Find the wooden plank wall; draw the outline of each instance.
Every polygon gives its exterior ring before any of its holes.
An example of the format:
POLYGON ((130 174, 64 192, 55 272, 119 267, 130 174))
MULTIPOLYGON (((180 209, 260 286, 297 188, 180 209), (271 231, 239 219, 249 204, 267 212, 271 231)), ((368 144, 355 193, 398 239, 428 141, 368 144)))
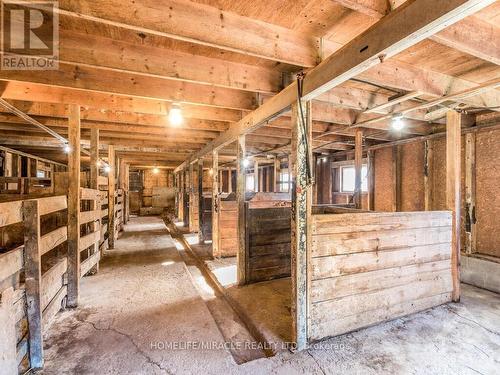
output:
POLYGON ((290 202, 267 202, 267 205, 275 204, 278 207, 265 208, 261 208, 264 202, 246 202, 247 225, 246 232, 246 238, 247 264, 246 269, 247 275, 246 279, 248 283, 251 283, 285 277, 289 277, 291 273, 291 211, 290 202), (285 207, 279 207, 281 205, 285 205, 285 207), (255 206, 259 208, 252 208, 255 206))
POLYGON ((211 195, 209 196, 204 196, 202 202, 202 218, 201 229, 204 241, 212 240, 212 199, 211 195))
POLYGON ((309 269, 310 278, 309 315, 309 340, 314 341, 326 337, 338 335, 381 322, 429 308, 450 301, 452 288, 451 271, 451 212, 412 212, 408 213, 373 213, 312 215, 312 251, 309 269))
POLYGON ((237 206, 237 202, 233 200, 224 200, 220 199, 219 222, 220 233, 219 240, 219 250, 220 254, 214 254, 214 256, 231 257, 237 255, 237 221, 238 217, 237 206))

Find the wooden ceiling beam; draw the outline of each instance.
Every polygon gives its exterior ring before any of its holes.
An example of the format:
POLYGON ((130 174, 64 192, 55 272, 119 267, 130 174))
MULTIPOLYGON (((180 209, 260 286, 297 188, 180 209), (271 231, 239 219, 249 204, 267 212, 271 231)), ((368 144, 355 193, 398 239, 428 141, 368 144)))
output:
POLYGON ((256 98, 254 94, 237 90, 223 88, 178 81, 107 71, 104 75, 102 70, 85 66, 60 63, 58 70, 35 71, 21 70, 0 70, 0 79, 14 81, 33 82, 50 86, 74 88, 87 92, 94 92, 125 95, 135 97, 152 99, 172 102, 202 105, 241 110, 250 110, 256 107, 256 98))
MULTIPOLYGON (((207 5, 184 0, 168 0, 160 2, 153 0, 82 0, 77 2, 69 0, 59 0, 59 10, 61 14, 79 20, 83 19, 107 25, 125 28, 140 33, 154 35, 216 48, 303 67, 312 67, 317 64, 319 57, 320 38, 310 36, 282 27, 217 9, 207 5)), ((327 48, 332 49, 336 47, 328 44, 327 48)))
POLYGON ((143 44, 134 44, 89 34, 76 33, 71 31, 61 30, 60 35, 60 61, 69 64, 77 65, 124 73, 132 73, 150 77, 177 80, 253 92, 268 93, 278 93, 282 88, 282 77, 279 71, 252 65, 244 64, 172 50, 147 46, 143 44))
MULTIPOLYGON (((446 28, 442 31, 430 37, 431 40, 495 64, 500 66, 500 28, 494 26, 473 16, 470 16, 446 28)), ((345 7, 359 12, 378 20, 390 13, 391 9, 387 0, 332 0, 345 7)))

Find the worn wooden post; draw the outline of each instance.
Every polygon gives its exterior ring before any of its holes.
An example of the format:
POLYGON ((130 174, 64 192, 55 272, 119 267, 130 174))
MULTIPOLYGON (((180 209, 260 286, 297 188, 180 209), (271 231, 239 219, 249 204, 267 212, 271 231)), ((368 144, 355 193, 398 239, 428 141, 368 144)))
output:
POLYGON ((368 164, 367 169, 368 167, 367 183, 368 181, 368 210, 373 211, 375 210, 375 204, 374 200, 375 194, 375 173, 374 152, 372 151, 368 151, 367 154, 368 164))
POLYGON ((453 287, 452 300, 456 302, 460 300, 460 226, 461 193, 460 191, 461 185, 461 131, 462 115, 455 111, 448 111, 446 119, 446 193, 447 209, 452 211, 452 252, 451 257, 452 277, 453 287))
POLYGON ((392 167, 393 175, 393 197, 392 208, 394 212, 400 212, 402 209, 402 201, 401 196, 402 188, 402 149, 400 145, 392 147, 393 155, 392 159, 393 163, 393 169, 392 167))
POLYGON ((43 367, 43 347, 42 324, 42 313, 40 297, 41 295, 41 270, 40 239, 41 235, 40 228, 40 220, 38 200, 27 200, 23 202, 24 242, 24 256, 25 288, 27 308, 27 317, 29 329, 29 347, 31 368, 40 369, 43 367))
POLYGON ((273 188, 273 192, 279 192, 279 188, 280 172, 280 168, 281 166, 279 158, 276 156, 275 155, 274 162, 274 171, 273 188))
POLYGON ((77 307, 79 295, 80 275, 80 251, 79 247, 80 229, 79 212, 80 214, 80 115, 80 107, 77 105, 69 105, 69 130, 68 128, 70 150, 68 157, 68 209, 68 238, 67 242, 68 250, 68 269, 67 273, 68 279, 68 286, 67 307, 77 307))
POLYGON ((305 118, 305 130, 303 127, 301 115, 298 107, 299 103, 292 105, 292 134, 291 153, 289 161, 289 172, 291 173, 292 199, 291 240, 291 254, 292 304, 293 340, 296 344, 297 350, 301 350, 305 348, 308 342, 308 328, 307 324, 308 314, 308 290, 310 285, 308 269, 311 246, 311 235, 310 224, 312 197, 312 186, 308 180, 307 169, 313 167, 307 163, 312 159, 312 152, 311 148, 307 149, 303 140, 306 136, 312 148, 311 101, 301 103, 305 118))
POLYGON ((363 136, 363 132, 361 129, 357 128, 355 132, 355 180, 354 203, 356 208, 361 210, 362 202, 362 154, 363 152, 362 148, 363 136))
POLYGON ((125 179, 124 177, 125 183, 125 188, 126 192, 124 204, 124 208, 125 210, 124 215, 125 223, 129 222, 130 216, 130 198, 129 194, 130 182, 130 164, 127 163, 125 166, 125 179))
MULTIPOLYGON (((100 167, 99 156, 99 129, 95 128, 91 128, 90 153, 90 188, 92 189, 99 190, 98 181, 100 167)), ((98 217, 100 218, 92 223, 92 231, 97 231, 101 229, 101 224, 102 218, 98 217)), ((98 210, 100 213, 101 207, 100 200, 92 201, 91 211, 98 210)), ((100 239, 99 238, 94 246, 94 253, 99 251, 99 243, 100 239)), ((99 269, 99 261, 93 268, 91 273, 96 273, 99 269)))
POLYGON ((182 221, 184 220, 184 188, 185 180, 184 175, 184 170, 179 171, 179 184, 178 189, 179 191, 178 196, 179 194, 178 203, 178 219, 182 221))
POLYGON ((108 176, 108 249, 114 249, 115 245, 115 240, 116 236, 115 229, 115 204, 116 182, 115 175, 116 177, 116 168, 115 151, 113 145, 108 145, 108 162, 110 169, 108 176))
POLYGON ((219 193, 219 180, 218 157, 218 151, 214 150, 212 153, 212 211, 212 255, 216 257, 220 256, 219 237, 219 193))
POLYGON ((227 171, 228 175, 228 192, 231 193, 233 192, 232 179, 232 169, 230 166, 227 171))
POLYGON ((425 211, 431 211, 433 206, 432 193, 432 174, 433 164, 432 166, 433 158, 433 152, 432 141, 426 140, 424 144, 424 207, 425 211))
POLYGON ((237 233, 238 240, 237 263, 237 277, 238 285, 242 285, 246 284, 246 237, 245 192, 245 177, 246 169, 244 163, 246 155, 245 135, 239 135, 237 143, 237 171, 236 194, 237 208, 238 212, 237 233))
POLYGON ((255 160, 254 163, 254 192, 258 192, 260 187, 259 176, 259 164, 257 160, 255 160))
POLYGON ((194 231, 194 209, 195 205, 194 192, 194 167, 192 162, 189 166, 188 182, 189 184, 189 231, 192 232, 194 231))
POLYGON ((201 157, 198 161, 198 182, 197 186, 198 208, 198 237, 200 243, 204 243, 203 226, 203 160, 201 157))
POLYGON ((477 235, 476 226, 475 210, 476 200, 476 133, 467 133, 465 137, 465 185, 465 232, 466 236, 465 251, 467 254, 476 253, 476 239, 477 235))

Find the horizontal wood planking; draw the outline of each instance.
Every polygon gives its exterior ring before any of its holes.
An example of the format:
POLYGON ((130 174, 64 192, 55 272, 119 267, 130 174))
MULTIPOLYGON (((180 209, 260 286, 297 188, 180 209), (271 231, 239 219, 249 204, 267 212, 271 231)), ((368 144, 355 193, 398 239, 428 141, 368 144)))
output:
POLYGON ((67 208, 67 198, 64 194, 63 196, 58 196, 42 198, 38 199, 39 203, 39 212, 40 216, 52 213, 58 211, 63 210, 67 208))
POLYGON ((409 301, 385 308, 368 311, 341 319, 334 322, 328 321, 317 322, 311 325, 310 338, 312 341, 321 339, 327 337, 335 336, 350 332, 354 330, 370 326, 389 320, 404 316, 431 308, 451 301, 451 293, 446 293, 409 301))
POLYGON ((219 243, 219 248, 221 256, 226 257, 236 256, 237 250, 237 206, 236 201, 228 201, 220 200, 219 219, 219 226, 220 230, 219 243))
POLYGON ((265 204, 269 208, 250 208, 252 202, 247 203, 247 250, 247 280, 250 282, 257 282, 290 276, 291 270, 291 208, 281 206, 281 201, 258 201, 260 207, 265 204))
POLYGON ((102 193, 98 190, 86 188, 80 188, 80 198, 83 200, 100 200, 101 195, 102 193))
POLYGON ((430 245, 441 243, 447 243, 451 241, 451 226, 446 227, 426 228, 421 228, 401 230, 390 230, 375 232, 365 232, 353 233, 343 233, 317 236, 313 236, 312 241, 312 257, 326 256, 393 249, 403 247, 430 245))
POLYGON ((45 254, 59 245, 63 243, 67 240, 67 227, 63 226, 55 230, 44 235, 40 239, 40 256, 45 254))
POLYGON ((22 208, 22 201, 14 201, 12 202, 8 202, 0 203, 0 227, 6 226, 17 223, 23 221, 22 208))
POLYGON ((80 212, 80 224, 85 224, 91 222, 93 222, 99 220, 103 215, 104 217, 103 211, 106 211, 106 216, 107 214, 107 210, 95 210, 93 211, 88 211, 80 212))
POLYGON ((416 246, 405 248, 401 248, 372 252, 363 252, 351 254, 343 254, 335 256, 322 257, 312 258, 311 262, 312 268, 312 279, 315 280, 325 278, 372 271, 382 269, 391 268, 420 263, 431 262, 450 259, 451 243, 443 243, 431 245, 416 246))
POLYGON ((41 284, 41 298, 40 296, 42 310, 46 308, 50 302, 59 291, 63 285, 63 276, 67 269, 67 258, 62 258, 59 262, 54 265, 47 271, 42 275, 41 284))
POLYGON ((82 278, 84 276, 99 262, 100 258, 100 251, 96 251, 95 253, 82 262, 80 266, 81 274, 82 278))
POLYGON ((313 280, 311 284, 311 302, 314 303, 347 296, 349 295, 365 293, 376 290, 381 290, 395 286, 409 284, 416 280, 431 279, 436 277, 439 272, 446 273, 451 271, 450 260, 411 265, 355 274, 317 280, 313 280))
POLYGON ((24 266, 24 248, 25 247, 21 246, 4 254, 0 254, 0 282, 6 279, 20 271, 24 266))
POLYGON ((67 295, 67 286, 65 285, 60 288, 60 289, 44 310, 42 314, 42 323, 43 331, 46 332, 50 325, 52 318, 61 310, 63 306, 62 306, 64 299, 67 295))
POLYGON ((416 212, 398 213, 366 213, 329 215, 312 215, 312 255, 309 270, 311 277, 309 307, 311 324, 309 334, 311 340, 337 335, 434 306, 451 300, 451 214, 447 212, 416 212))
POLYGON ((97 242, 100 238, 100 231, 97 231, 80 238, 79 243, 79 250, 82 251, 86 249, 97 242))

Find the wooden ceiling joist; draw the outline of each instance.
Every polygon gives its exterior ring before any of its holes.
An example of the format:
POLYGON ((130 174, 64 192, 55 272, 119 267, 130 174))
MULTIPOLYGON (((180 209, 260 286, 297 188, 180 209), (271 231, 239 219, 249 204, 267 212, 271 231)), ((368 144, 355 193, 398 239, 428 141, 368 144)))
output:
MULTIPOLYGON (((387 16, 379 20, 375 25, 333 54, 307 73, 303 86, 304 100, 311 100, 376 65, 456 22, 491 4, 494 0, 454 0, 439 2, 428 0, 420 0, 406 3, 387 16), (379 37, 384 34, 384 38, 379 37)), ((178 169, 182 168, 193 160, 202 157, 209 152, 235 140, 240 135, 256 129, 266 121, 285 111, 297 98, 297 84, 294 82, 261 106, 246 116, 234 126, 196 153, 182 165, 178 169)))

